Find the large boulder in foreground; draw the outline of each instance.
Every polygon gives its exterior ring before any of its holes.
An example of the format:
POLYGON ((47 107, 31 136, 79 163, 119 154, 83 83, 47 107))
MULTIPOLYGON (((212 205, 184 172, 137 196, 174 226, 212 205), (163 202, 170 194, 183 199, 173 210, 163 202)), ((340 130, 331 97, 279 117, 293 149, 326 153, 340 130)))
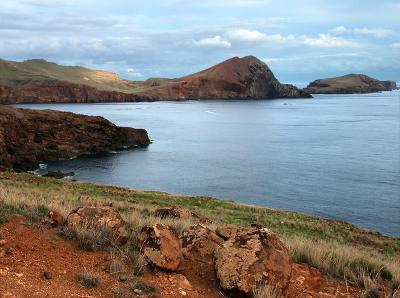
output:
POLYGON ((252 297, 252 293, 255 287, 261 283, 269 283, 283 290, 287 288, 291 277, 292 263, 291 257, 287 248, 276 236, 276 235, 267 229, 263 228, 238 234, 224 243, 221 248, 217 249, 215 253, 215 268, 221 287, 230 294, 235 297, 252 297))
POLYGON ((215 233, 208 228, 201 224, 196 225, 191 227, 183 233, 182 240, 182 246, 183 254, 186 258, 191 259, 201 259, 205 261, 211 260, 213 256, 216 249, 222 246, 224 240, 215 233))
POLYGON ((152 264, 161 269, 169 271, 176 271, 181 263, 183 258, 181 242, 177 235, 176 231, 172 227, 162 224, 154 224, 156 225, 143 227, 138 236, 138 237, 143 253, 148 261, 152 264))
POLYGON ((125 222, 117 210, 111 207, 104 206, 102 207, 86 206, 77 208, 71 211, 67 217, 66 222, 68 226, 76 227, 95 228, 102 228, 109 229, 113 234, 117 241, 122 244, 127 242, 128 236, 128 231, 127 226, 125 222))
POLYGON ((154 211, 154 216, 163 218, 191 218, 193 213, 189 210, 185 208, 176 206, 171 206, 173 207, 169 207, 159 208, 154 211))
POLYGON ((381 81, 362 74, 349 74, 344 76, 316 80, 310 83, 304 91, 314 94, 347 94, 364 93, 368 93, 386 91, 391 91, 397 89, 396 82, 394 81, 381 81))
POLYGON ((153 213, 154 217, 159 217, 163 219, 168 218, 174 218, 191 219, 203 223, 211 223, 213 222, 209 219, 203 216, 199 216, 199 215, 185 208, 178 206, 172 206, 170 207, 165 207, 156 209, 153 213))
POLYGON ((146 130, 130 128, 119 127, 101 117, 88 116, 50 110, 41 111, 15 108, 7 106, 0 106, 0 169, 31 170, 36 169, 41 161, 49 161, 72 158, 83 155, 105 154, 112 151, 140 146, 147 146, 150 142, 146 130))

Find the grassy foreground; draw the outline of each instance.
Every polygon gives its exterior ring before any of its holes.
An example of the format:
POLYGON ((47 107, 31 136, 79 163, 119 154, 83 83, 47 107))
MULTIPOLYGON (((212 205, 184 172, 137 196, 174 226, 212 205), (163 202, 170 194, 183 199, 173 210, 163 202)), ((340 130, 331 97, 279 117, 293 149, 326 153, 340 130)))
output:
POLYGON ((110 204, 119 210, 124 218, 133 229, 160 221, 175 227, 179 233, 195 223, 195 219, 160 219, 152 216, 152 212, 157 208, 175 205, 185 207, 198 214, 210 219, 215 223, 208 225, 212 229, 221 224, 233 224, 245 226, 255 223, 268 227, 278 234, 289 247, 295 262, 306 263, 318 268, 330 277, 345 280, 350 283, 368 289, 377 284, 382 284, 396 292, 400 286, 400 239, 386 236, 357 227, 348 223, 324 219, 299 213, 237 204, 232 202, 199 196, 182 196, 153 191, 139 191, 127 188, 72 182, 41 177, 20 173, 1 172, 0 177, 0 224, 4 223, 10 214, 19 213, 34 219, 39 219, 46 215, 49 209, 55 209, 66 215, 75 207, 84 205, 103 204, 110 204))

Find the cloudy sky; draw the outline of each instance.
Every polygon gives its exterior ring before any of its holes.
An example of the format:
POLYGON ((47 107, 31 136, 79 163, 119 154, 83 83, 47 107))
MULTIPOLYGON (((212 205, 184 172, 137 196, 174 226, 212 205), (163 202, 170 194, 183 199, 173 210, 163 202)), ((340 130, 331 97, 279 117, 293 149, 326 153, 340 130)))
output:
POLYGON ((123 77, 136 80, 151 77, 177 77, 200 70, 234 56, 254 55, 266 62, 282 82, 305 82, 318 78, 353 73, 364 73, 382 79, 394 79, 400 82, 400 0, 394 0, 279 0, 95 0, 0 0, 0 58, 20 61, 33 58, 42 58, 62 64, 85 66, 116 71, 123 77))

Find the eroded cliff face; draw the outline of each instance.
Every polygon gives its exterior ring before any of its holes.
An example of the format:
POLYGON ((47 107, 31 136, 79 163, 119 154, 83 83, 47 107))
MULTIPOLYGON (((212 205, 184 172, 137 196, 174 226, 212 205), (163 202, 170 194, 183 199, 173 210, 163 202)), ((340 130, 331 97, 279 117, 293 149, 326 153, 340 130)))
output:
POLYGON ((391 91, 397 89, 396 82, 394 81, 383 81, 377 80, 368 76, 360 74, 349 74, 341 77, 331 78, 316 80, 310 83, 304 90, 310 93, 315 94, 342 94, 365 93, 369 93, 385 91, 391 91))
POLYGON ((103 102, 124 102, 147 101, 153 100, 144 95, 140 97, 135 94, 131 94, 115 91, 100 90, 89 86, 75 84, 59 81, 54 81, 44 82, 40 81, 14 82, 10 81, 7 85, 0 85, 0 104, 31 103, 80 103, 103 102))
POLYGON ((267 65, 258 59, 252 56, 248 56, 243 58, 235 57, 223 62, 208 69, 179 79, 169 80, 166 84, 163 80, 159 87, 148 92, 147 94, 157 98, 182 99, 211 98, 298 98, 302 97, 306 98, 311 97, 308 93, 300 90, 293 86, 280 83, 275 77, 267 65))
POLYGON ((146 130, 130 128, 118 127, 102 117, 87 116, 49 110, 38 111, 25 109, 21 109, 5 106, 0 106, 0 169, 31 170, 37 168, 39 162, 70 158, 82 155, 104 154, 114 150, 143 146, 150 144, 146 130))
MULTIPOLYGON (((201 72, 177 79, 156 78, 141 82, 131 82, 121 79, 117 80, 114 75, 110 81, 104 79, 100 82, 92 82, 80 72, 71 73, 70 68, 61 66, 41 60, 18 63, 4 62, 0 67, 8 69, 2 73, 12 73, 12 75, 0 77, 0 103, 33 103, 56 102, 126 102, 172 100, 201 99, 249 98, 306 98, 311 97, 308 93, 290 85, 280 84, 266 64, 251 55, 243 58, 236 57, 232 58, 201 72), (46 78, 42 72, 38 74, 33 72, 28 74, 24 73, 23 63, 29 63, 30 72, 37 63, 41 66, 37 69, 49 68, 46 78), (57 75, 52 76, 50 71, 56 67, 57 75), (66 72, 65 79, 61 79, 60 72, 66 72)), ((92 71, 85 69, 85 73, 92 71)))

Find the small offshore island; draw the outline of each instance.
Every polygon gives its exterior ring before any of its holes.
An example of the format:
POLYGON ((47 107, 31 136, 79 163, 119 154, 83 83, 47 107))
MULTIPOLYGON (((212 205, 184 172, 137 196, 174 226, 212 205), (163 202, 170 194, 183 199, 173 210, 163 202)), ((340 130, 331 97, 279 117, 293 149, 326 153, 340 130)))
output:
MULTIPOLYGON (((151 145, 146 129, 119 127, 103 118, 49 110, 37 111, 2 105, 0 109, 0 216, 0 296, 10 298, 37 295, 41 297, 89 296, 96 297, 251 297, 399 297, 400 273, 400 239, 364 229, 342 221, 325 219, 300 213, 250 206, 203 196, 182 196, 153 191, 144 191, 43 177, 21 172, 37 169, 39 163, 88 155, 106 154, 113 151, 151 145)), ((42 60, 28 60, 24 62, 0 61, 0 102, 4 104, 57 102, 62 103, 116 102, 201 99, 231 99, 312 98, 311 93, 372 92, 394 89, 394 84, 372 80, 364 76, 346 76, 342 79, 316 81, 303 90, 279 82, 266 64, 254 57, 248 56, 243 58, 233 58, 201 72, 177 79, 151 79, 141 82, 123 80, 113 73, 77 67, 65 67, 42 60), (355 85, 360 79, 363 83, 362 87, 355 85)))
POLYGON ((397 86, 395 81, 380 81, 365 75, 359 74, 349 74, 344 76, 332 78, 322 79, 316 80, 312 82, 303 90, 310 93, 315 94, 349 94, 370 93, 396 90, 397 86))

